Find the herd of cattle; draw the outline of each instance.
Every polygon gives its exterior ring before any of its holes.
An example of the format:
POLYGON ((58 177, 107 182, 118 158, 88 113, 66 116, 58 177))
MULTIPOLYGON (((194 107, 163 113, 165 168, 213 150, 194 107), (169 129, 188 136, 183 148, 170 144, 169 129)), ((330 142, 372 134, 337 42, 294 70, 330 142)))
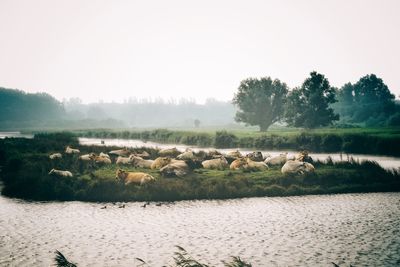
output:
MULTIPOLYGON (((118 165, 126 165, 146 169, 158 169, 163 176, 174 176, 181 177, 185 176, 194 168, 200 168, 222 170, 228 169, 233 170, 264 171, 268 170, 270 166, 282 166, 281 171, 284 174, 302 174, 314 172, 314 166, 310 163, 311 159, 306 151, 300 152, 297 156, 288 157, 287 152, 276 156, 264 155, 260 152, 254 152, 244 155, 238 150, 223 154, 216 150, 211 150, 207 152, 201 151, 196 153, 189 149, 182 153, 175 148, 158 150, 158 157, 154 159, 150 159, 150 154, 145 151, 141 153, 133 153, 127 148, 111 151, 107 154, 102 152, 98 155, 91 153, 79 156, 78 159, 83 162, 87 162, 99 164, 112 164, 113 160, 118 165)), ((118 169, 116 173, 116 179, 126 184, 134 183, 141 185, 156 179, 149 174, 142 172, 128 172, 118 169)), ((52 169, 49 174, 60 176, 69 177, 73 176, 70 171, 52 169)), ((67 146, 64 154, 80 154, 80 150, 67 146)), ((48 156, 53 160, 62 158, 62 153, 55 153, 48 156)))

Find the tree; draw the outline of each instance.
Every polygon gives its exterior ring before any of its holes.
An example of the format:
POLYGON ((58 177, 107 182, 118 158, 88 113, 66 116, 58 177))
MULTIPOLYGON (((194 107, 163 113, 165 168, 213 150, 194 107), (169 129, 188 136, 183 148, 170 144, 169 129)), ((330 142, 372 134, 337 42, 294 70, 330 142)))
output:
POLYGON ((251 78, 244 80, 241 82, 237 92, 234 97, 233 102, 239 109, 236 114, 235 119, 238 122, 243 122, 247 125, 257 125, 260 127, 260 131, 266 131, 269 127, 269 126, 278 121, 284 116, 284 105, 286 100, 286 96, 288 92, 287 85, 277 79, 273 80, 269 77, 265 77, 260 79, 251 78))
POLYGON ((200 124, 200 120, 199 119, 195 119, 194 122, 195 128, 199 128, 200 124))
POLYGON ((383 79, 378 78, 375 74, 371 74, 363 77, 354 85, 354 89, 353 93, 354 97, 354 106, 353 122, 364 122, 371 119, 371 118, 386 117, 394 112, 395 107, 394 100, 395 96, 391 94, 386 84, 384 84, 383 79))
POLYGON ((288 124, 296 127, 315 128, 321 126, 326 126, 339 119, 339 115, 335 114, 330 105, 336 102, 335 95, 335 89, 331 87, 328 80, 323 75, 314 71, 310 73, 310 77, 305 80, 300 88, 296 88, 290 92, 287 100, 285 117, 288 124))

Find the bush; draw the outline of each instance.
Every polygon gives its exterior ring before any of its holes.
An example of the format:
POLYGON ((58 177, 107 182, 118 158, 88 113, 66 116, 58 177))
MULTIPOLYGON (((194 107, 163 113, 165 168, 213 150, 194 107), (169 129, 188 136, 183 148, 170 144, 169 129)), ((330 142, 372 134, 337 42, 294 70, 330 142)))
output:
POLYGON ((226 131, 217 131, 215 136, 214 145, 217 148, 232 148, 237 146, 237 144, 238 138, 233 134, 226 131))

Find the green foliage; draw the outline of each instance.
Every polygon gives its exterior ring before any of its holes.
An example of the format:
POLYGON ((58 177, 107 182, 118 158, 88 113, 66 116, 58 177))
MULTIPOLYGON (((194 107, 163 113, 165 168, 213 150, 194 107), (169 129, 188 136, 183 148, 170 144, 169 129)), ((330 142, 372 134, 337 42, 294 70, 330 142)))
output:
POLYGON ((215 138, 214 145, 216 148, 223 148, 236 147, 238 138, 233 134, 226 131, 218 131, 220 132, 216 132, 215 138))
POLYGON ((310 77, 305 80, 300 88, 293 89, 289 94, 286 106, 286 120, 289 125, 297 127, 314 128, 321 126, 326 126, 332 124, 332 122, 339 119, 338 115, 334 113, 330 105, 336 102, 335 95, 335 90, 330 85, 328 80, 321 74, 314 71, 310 73, 310 77))
POLYGON ((264 78, 258 79, 250 78, 242 81, 234 97, 233 102, 239 109, 236 114, 235 120, 239 122, 243 122, 249 125, 257 125, 260 127, 260 131, 266 131, 270 125, 280 120, 284 113, 284 106, 288 89, 285 83, 283 83, 277 79, 273 81, 269 76, 264 78))
POLYGON ((53 97, 48 94, 44 93, 28 94, 22 91, 3 88, 0 87, 0 124, 4 123, 8 121, 19 122, 49 120, 55 120, 61 118, 65 113, 62 104, 53 97))
POLYGON ((393 126, 396 125, 395 120, 392 122, 390 117, 397 112, 400 112, 400 107, 395 104, 394 99, 394 95, 390 93, 389 89, 382 79, 377 77, 374 73, 363 77, 355 84, 347 83, 337 92, 339 101, 334 105, 335 109, 343 119, 344 122, 357 123, 362 123, 368 126, 382 126, 386 124, 393 126))

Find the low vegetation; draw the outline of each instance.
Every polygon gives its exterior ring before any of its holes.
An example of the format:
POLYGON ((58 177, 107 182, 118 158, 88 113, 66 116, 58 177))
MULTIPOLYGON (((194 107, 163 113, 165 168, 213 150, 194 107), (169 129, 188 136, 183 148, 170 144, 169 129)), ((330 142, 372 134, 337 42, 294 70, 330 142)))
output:
MULTIPOLYGON (((267 171, 257 172, 218 170, 195 169, 187 176, 180 178, 167 178, 160 175, 158 170, 141 169, 130 166, 122 168, 129 171, 141 171, 149 173, 156 178, 156 181, 142 186, 132 185, 126 186, 116 181, 115 174, 119 166, 113 164, 104 166, 85 163, 77 160, 78 155, 71 155, 63 154, 63 159, 53 160, 49 159, 49 154, 63 151, 66 145, 78 147, 82 153, 94 152, 98 153, 116 149, 112 147, 88 146, 79 146, 76 139, 71 134, 65 133, 37 135, 32 139, 7 138, 0 141, 0 164, 2 168, 0 173, 4 186, 2 192, 6 196, 37 200, 71 200, 94 201, 168 201, 198 199, 220 199, 261 196, 282 196, 314 194, 362 192, 395 191, 400 191, 400 176, 398 171, 382 169, 376 162, 358 162, 351 160, 347 162, 335 163, 328 159, 326 162, 313 162, 316 169, 315 174, 303 176, 288 176, 281 174, 280 167, 274 167, 267 171), (53 168, 72 171, 74 177, 58 177, 47 174, 53 168)), ((147 152, 154 158, 158 155, 156 150, 146 148, 147 152)), ((137 148, 138 153, 144 148, 137 148)))
MULTIPOLYGON (((179 246, 176 246, 177 250, 174 254, 173 260, 175 265, 169 265, 172 267, 210 267, 209 265, 202 263, 194 258, 183 248, 179 246)), ((75 263, 70 262, 62 253, 57 250, 55 252, 55 256, 54 260, 57 267, 78 267, 75 263)), ((233 255, 230 262, 222 261, 224 267, 251 267, 252 265, 243 260, 239 257, 233 255)), ((141 263, 137 266, 150 266, 143 260, 139 258, 134 258, 141 263)))

